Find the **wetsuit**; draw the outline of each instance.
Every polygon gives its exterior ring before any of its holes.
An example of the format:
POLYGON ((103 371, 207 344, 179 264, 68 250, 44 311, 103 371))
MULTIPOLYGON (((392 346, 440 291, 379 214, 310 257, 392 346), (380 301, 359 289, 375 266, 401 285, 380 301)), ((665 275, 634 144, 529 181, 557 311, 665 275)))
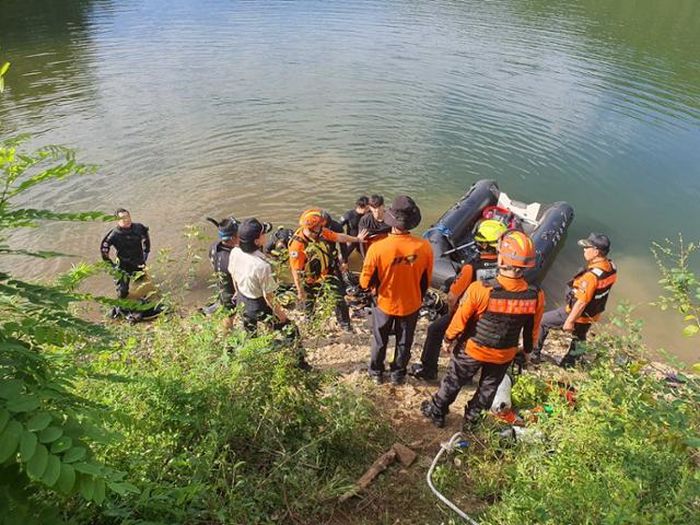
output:
POLYGON ((232 311, 236 305, 236 294, 231 275, 228 270, 229 264, 229 259, 232 247, 225 245, 222 240, 212 244, 209 251, 209 258, 216 276, 219 292, 219 303, 225 308, 232 311))
MULTIPOLYGON (((341 218, 339 222, 340 226, 345 227, 345 234, 356 237, 359 232, 359 223, 364 214, 360 214, 354 209, 353 209, 346 212, 341 218)), ((360 251, 360 243, 354 243, 347 243, 347 258, 355 250, 360 251)))
POLYGON ((150 251, 150 240, 148 227, 139 223, 132 223, 129 228, 115 227, 104 237, 101 243, 101 255, 103 260, 108 262, 120 270, 120 274, 115 282, 118 297, 122 299, 128 297, 130 279, 134 274, 143 270, 150 251), (110 258, 110 250, 113 246, 115 250, 117 259, 116 265, 110 258))

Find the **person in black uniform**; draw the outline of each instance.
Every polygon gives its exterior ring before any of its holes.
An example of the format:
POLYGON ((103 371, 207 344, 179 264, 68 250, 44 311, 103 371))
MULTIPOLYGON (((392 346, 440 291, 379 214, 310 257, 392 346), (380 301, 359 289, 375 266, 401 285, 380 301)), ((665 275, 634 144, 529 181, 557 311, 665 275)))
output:
POLYGON ((362 216, 359 222, 359 230, 367 230, 366 242, 360 246, 360 252, 363 258, 367 252, 372 243, 382 239, 386 238, 391 231, 391 227, 384 222, 385 209, 383 196, 374 194, 370 197, 368 205, 370 212, 362 216))
MULTIPOLYGON (((368 212, 369 198, 363 195, 358 198, 355 204, 355 208, 346 212, 346 213, 341 216, 339 223, 344 229, 346 234, 356 237, 360 230, 359 225, 360 219, 368 212)), ((349 257, 352 252, 359 249, 359 243, 347 243, 347 257, 349 257)))
POLYGON ((101 258, 118 270, 118 276, 115 282, 118 299, 126 299, 129 293, 129 283, 136 273, 143 272, 151 247, 148 227, 140 223, 133 223, 130 214, 126 209, 120 208, 114 212, 117 219, 117 226, 108 232, 101 242, 101 258), (117 259, 116 263, 110 259, 110 250, 113 246, 117 259))
POLYGON ((213 313, 221 306, 230 314, 224 322, 224 328, 228 329, 232 326, 234 310, 237 304, 236 293, 232 279, 228 269, 231 250, 238 245, 238 222, 233 216, 219 222, 211 218, 206 219, 217 227, 219 240, 211 245, 209 251, 209 259, 212 265, 215 275, 218 288, 218 297, 216 302, 204 309, 205 313, 213 313))

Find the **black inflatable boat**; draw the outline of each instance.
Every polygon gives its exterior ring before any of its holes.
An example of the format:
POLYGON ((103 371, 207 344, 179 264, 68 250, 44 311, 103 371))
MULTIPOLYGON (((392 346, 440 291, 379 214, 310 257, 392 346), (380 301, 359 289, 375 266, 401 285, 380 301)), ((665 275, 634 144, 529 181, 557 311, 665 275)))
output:
POLYGON ((537 266, 526 271, 526 279, 532 283, 540 282, 546 270, 553 261, 574 216, 573 208, 567 202, 557 202, 547 205, 536 203, 527 204, 510 199, 507 194, 501 192, 496 182, 491 180, 480 180, 472 185, 463 197, 432 226, 424 233, 424 237, 431 243, 434 255, 434 266, 432 284, 434 288, 445 290, 459 272, 462 266, 474 256, 476 248, 473 239, 476 226, 482 219, 493 218, 503 221, 511 229, 520 229, 531 236, 537 249, 537 266))

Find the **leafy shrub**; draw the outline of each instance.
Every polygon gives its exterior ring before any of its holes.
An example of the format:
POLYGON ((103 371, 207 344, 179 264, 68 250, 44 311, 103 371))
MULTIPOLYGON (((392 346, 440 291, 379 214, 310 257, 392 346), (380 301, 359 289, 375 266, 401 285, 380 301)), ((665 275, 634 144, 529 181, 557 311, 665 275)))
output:
POLYGON ((542 432, 547 438, 542 441, 533 440, 512 447, 490 440, 482 456, 470 461, 469 474, 481 496, 496 503, 479 518, 483 524, 587 524, 647 524, 697 523, 700 519, 700 476, 693 460, 700 443, 697 436, 700 428, 700 385, 696 379, 681 376, 683 383, 670 384, 643 371, 648 362, 642 355, 637 324, 623 317, 616 324, 633 328, 617 334, 610 330, 588 343, 589 350, 598 356, 588 373, 576 375, 577 404, 571 408, 554 389, 545 401, 553 407, 552 414, 543 416, 532 428, 542 432), (500 463, 499 468, 493 468, 494 459, 500 463))
POLYGON ((236 332, 225 340, 210 320, 174 318, 159 320, 150 331, 126 326, 112 349, 89 357, 89 373, 79 381, 80 394, 104 406, 104 425, 123 437, 103 447, 99 455, 124 471, 142 492, 127 499, 111 499, 104 510, 73 508, 83 522, 100 523, 257 523, 298 519, 321 515, 331 509, 319 507, 347 489, 352 480, 366 465, 357 458, 372 457, 385 444, 384 431, 363 398, 317 373, 306 373, 295 367, 296 360, 290 351, 276 346, 269 336, 251 340, 236 332))

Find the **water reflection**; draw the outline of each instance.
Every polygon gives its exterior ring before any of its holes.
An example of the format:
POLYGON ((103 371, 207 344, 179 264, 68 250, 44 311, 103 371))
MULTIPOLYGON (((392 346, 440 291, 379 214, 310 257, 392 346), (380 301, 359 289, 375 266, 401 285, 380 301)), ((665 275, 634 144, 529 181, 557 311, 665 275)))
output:
MULTIPOLYGON (((205 215, 257 215, 289 225, 305 205, 320 205, 342 213, 360 193, 412 193, 424 209, 425 227, 451 205, 474 180, 494 177, 505 191, 525 201, 568 200, 577 210, 569 240, 599 229, 610 234, 619 259, 648 261, 650 241, 684 231, 688 237, 700 237, 700 225, 693 214, 700 192, 700 4, 691 0, 668 3, 632 0, 604 1, 522 0, 415 2, 227 1, 158 0, 89 1, 3 1, 0 44, 14 64, 5 97, 0 97, 0 124, 3 135, 20 130, 36 133, 35 143, 62 143, 80 148, 81 158, 103 165, 100 174, 32 195, 32 205, 71 209, 127 207, 153 230, 156 246, 181 246, 183 225, 202 222, 205 215)), ((103 226, 53 227, 37 235, 19 234, 16 240, 34 249, 49 241, 77 254, 96 257, 103 226)), ((544 284, 554 299, 580 262, 580 251, 569 241, 544 284)), ((652 264, 642 264, 645 273, 628 272, 622 264, 619 290, 625 285, 632 300, 645 300, 656 278, 652 264)), ((57 269, 20 260, 14 267, 36 277, 57 269)))

